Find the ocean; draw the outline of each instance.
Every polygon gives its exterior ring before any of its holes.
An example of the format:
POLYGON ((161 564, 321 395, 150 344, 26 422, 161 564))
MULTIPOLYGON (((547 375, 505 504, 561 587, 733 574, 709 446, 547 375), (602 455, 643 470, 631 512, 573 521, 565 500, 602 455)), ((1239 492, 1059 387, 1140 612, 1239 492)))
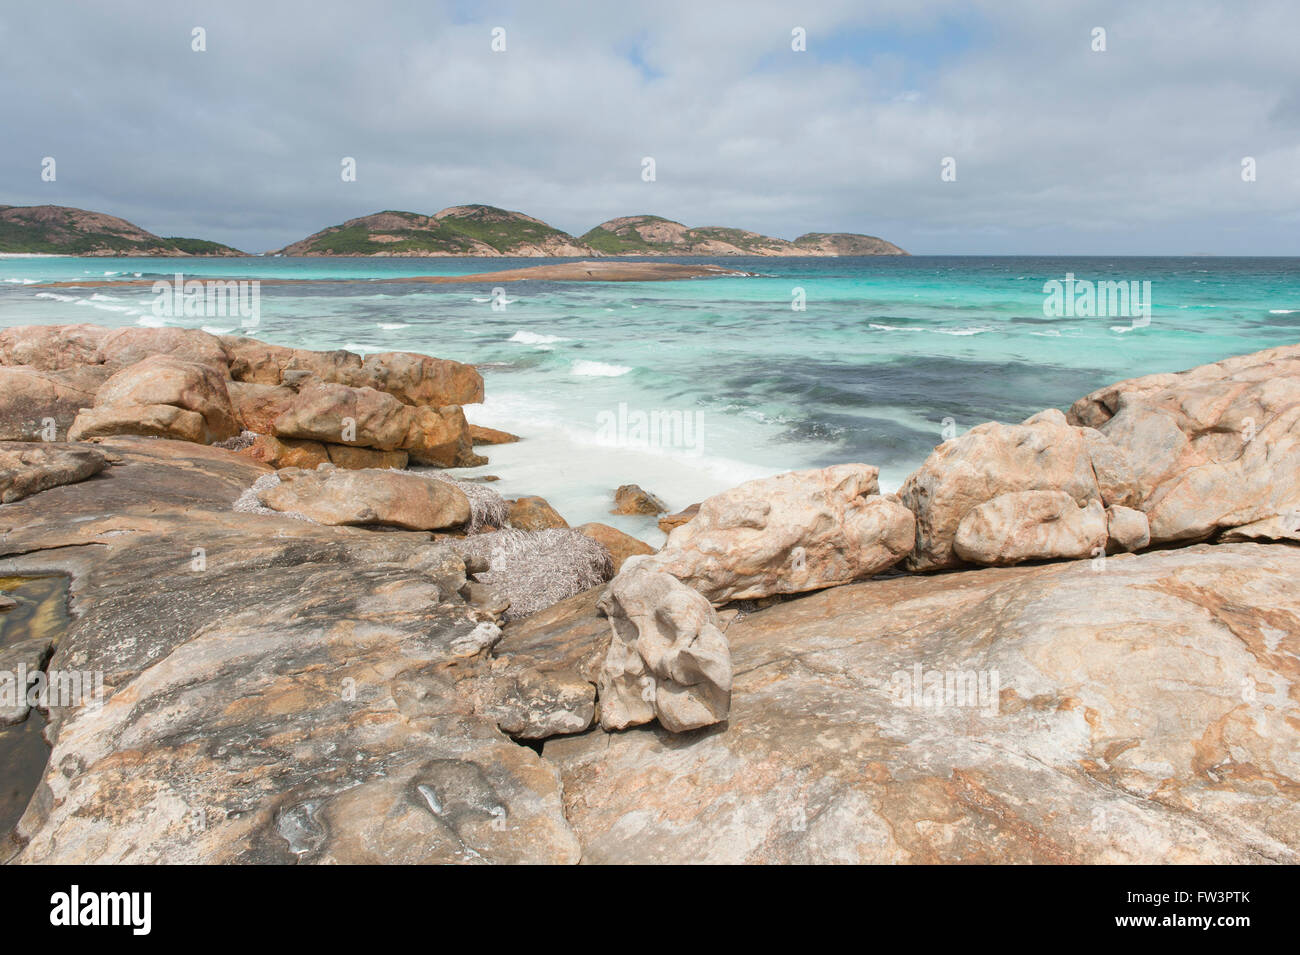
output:
POLYGON ((280 345, 360 352, 407 350, 475 363, 486 378, 486 402, 466 409, 470 421, 523 435, 519 444, 481 448, 491 462, 463 476, 495 475, 503 495, 543 495, 573 524, 605 521, 656 544, 663 540, 652 518, 611 516, 613 489, 637 482, 677 509, 748 479, 792 469, 860 461, 880 467, 882 487, 891 491, 945 438, 986 420, 1018 421, 1046 407, 1062 407, 1103 384, 1132 376, 1184 368, 1300 340, 1300 258, 962 257, 915 256, 825 259, 729 257, 665 261, 712 261, 757 275, 667 282, 608 283, 526 282, 501 285, 409 285, 384 281, 397 276, 471 273, 547 264, 540 259, 155 259, 0 257, 0 326, 89 322, 113 326, 171 324, 237 333, 237 317, 157 318, 151 288, 40 289, 38 282, 143 278, 348 279, 337 283, 262 286, 258 324, 244 333, 280 345), (1091 310, 1069 293, 1051 300, 1044 285, 1067 279, 1122 283, 1136 294, 1125 309, 1111 288, 1091 310))

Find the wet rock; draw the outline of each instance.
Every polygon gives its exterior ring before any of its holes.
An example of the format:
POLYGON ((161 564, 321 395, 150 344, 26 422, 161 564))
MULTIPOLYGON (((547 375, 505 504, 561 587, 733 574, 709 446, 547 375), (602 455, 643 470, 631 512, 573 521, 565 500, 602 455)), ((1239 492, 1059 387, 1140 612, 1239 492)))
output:
MULTIPOLYGON (((472 442, 475 445, 494 445, 518 442, 520 437, 511 433, 478 425, 471 424, 469 428, 472 442)), ((464 404, 468 402, 456 402, 464 404)))
POLYGON ((654 548, 637 538, 633 537, 614 527, 601 523, 587 523, 578 527, 577 531, 599 542, 609 552, 613 561, 614 573, 618 572, 629 557, 655 553, 654 548))
POLYGON ((657 524, 662 532, 668 533, 693 519, 698 513, 701 505, 696 503, 678 512, 660 517, 657 524))
POLYGON ((567 521, 543 498, 538 496, 525 496, 510 502, 508 519, 510 526, 521 530, 532 531, 554 528, 569 528, 567 521))
POLYGON ((666 512, 668 507, 660 498, 642 489, 638 484, 623 485, 616 489, 614 496, 615 507, 611 513, 629 515, 654 515, 666 512))
MULTIPOLYGON (((31 708, 29 694, 38 675, 52 651, 53 643, 50 638, 42 637, 22 641, 0 647, 0 727, 18 724, 26 719, 31 708)), ((14 606, 13 600, 0 595, 14 606)), ((0 610, 10 608, 0 605, 0 610)))

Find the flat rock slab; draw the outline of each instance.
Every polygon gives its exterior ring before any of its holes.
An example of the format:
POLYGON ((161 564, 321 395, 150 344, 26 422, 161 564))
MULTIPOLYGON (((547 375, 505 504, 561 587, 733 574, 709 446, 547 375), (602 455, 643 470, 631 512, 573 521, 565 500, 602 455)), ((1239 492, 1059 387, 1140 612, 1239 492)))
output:
MULTIPOLYGON (((1286 545, 1229 544, 1106 558, 1101 571, 1085 562, 869 581, 796 599, 738 620, 728 630, 735 676, 728 723, 679 735, 652 727, 550 740, 544 752, 562 771, 567 815, 583 844, 586 863, 752 863, 1295 863, 1300 860, 1300 709, 1294 689, 1300 676, 1300 549, 1286 545)), ((554 611, 543 630, 506 635, 503 648, 535 646, 539 637, 584 639, 581 624, 554 611)))
POLYGON ((102 445, 122 461, 97 481, 59 487, 0 509, 0 575, 69 572, 71 622, 48 663, 50 668, 102 673, 103 704, 50 708, 52 752, 43 780, 17 827, 18 861, 38 863, 323 862, 576 862, 581 848, 563 816, 558 772, 530 749, 513 743, 455 687, 480 665, 483 633, 496 629, 458 595, 465 582, 463 560, 424 533, 319 526, 280 516, 235 512, 230 503, 268 469, 224 450, 173 441, 124 438, 102 445))

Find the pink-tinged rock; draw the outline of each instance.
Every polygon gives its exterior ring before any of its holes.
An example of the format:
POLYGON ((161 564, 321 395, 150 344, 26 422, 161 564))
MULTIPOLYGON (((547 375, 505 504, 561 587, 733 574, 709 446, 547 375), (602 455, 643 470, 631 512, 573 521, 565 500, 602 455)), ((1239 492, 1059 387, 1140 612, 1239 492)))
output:
POLYGON ((96 394, 94 406, 79 414, 69 434, 72 440, 116 434, 142 434, 208 443, 226 440, 240 433, 224 378, 214 366, 179 359, 169 355, 155 355, 122 369, 107 380, 96 394))
POLYGON ((201 330, 172 327, 152 328, 130 327, 109 331, 101 340, 96 356, 99 363, 129 366, 153 356, 166 355, 180 360, 206 365, 219 371, 223 379, 229 375, 228 358, 220 340, 215 336, 201 330))
POLYGON ((11 327, 0 332, 0 365, 20 365, 47 371, 56 371, 97 363, 99 347, 110 329, 88 324, 47 326, 37 325, 11 327))
POLYGON ((1235 528, 1254 528, 1240 536, 1277 536, 1283 539, 1300 539, 1289 515, 1300 514, 1300 346, 1284 346, 1176 373, 1146 376, 1110 385, 1074 403, 1071 419, 1098 428, 1112 443, 1124 451, 1135 472, 1153 543, 1201 540, 1235 528))
POLYGON ((786 473, 745 483, 702 502, 695 518, 673 530, 662 551, 647 560, 697 590, 713 603, 809 591, 863 579, 895 565, 912 549, 916 527, 911 512, 895 500, 878 495, 877 469, 863 464, 845 464, 822 469, 786 473))
POLYGON ((1086 558, 1103 553, 1107 540, 1107 516, 1100 499, 1095 498, 1080 507, 1070 495, 1060 491, 1023 491, 1001 495, 969 511, 958 526, 953 548, 960 559, 973 563, 992 565, 1009 565, 1029 560, 1086 558))

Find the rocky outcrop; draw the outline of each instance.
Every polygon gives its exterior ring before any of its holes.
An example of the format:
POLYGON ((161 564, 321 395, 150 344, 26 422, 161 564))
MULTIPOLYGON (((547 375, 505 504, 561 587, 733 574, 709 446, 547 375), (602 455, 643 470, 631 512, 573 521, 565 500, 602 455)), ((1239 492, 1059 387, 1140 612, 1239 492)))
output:
POLYGON ((413 530, 439 530, 464 526, 470 519, 470 506, 467 498, 455 485, 390 470, 346 470, 326 465, 318 470, 284 469, 277 472, 278 483, 257 493, 260 504, 277 511, 301 514, 318 523, 332 525, 381 525, 413 530))
POLYGON ((230 501, 268 469, 219 449, 172 441, 118 438, 101 445, 123 461, 94 480, 52 489, 0 509, 0 576, 66 572, 73 576, 74 614, 47 667, 103 674, 103 705, 53 706, 47 733, 54 741, 48 767, 9 848, 21 863, 374 863, 577 862, 581 848, 562 814, 559 774, 534 751, 514 743, 458 689, 458 676, 474 673, 501 631, 459 594, 466 584, 463 559, 425 533, 332 527, 230 509, 230 501))
POLYGON ((1285 346, 1176 373, 1146 376, 1107 386, 1073 403, 1070 420, 1100 430, 1131 462, 1153 543, 1197 541, 1242 527, 1238 536, 1300 540, 1300 346, 1285 346))
POLYGON ((239 446, 257 459, 281 466, 304 464, 311 453, 345 468, 404 467, 408 461, 437 467, 471 466, 487 462, 473 451, 470 430, 460 405, 483 400, 483 378, 471 365, 412 353, 392 352, 362 356, 342 350, 319 352, 274 345, 239 336, 215 336, 199 330, 172 327, 107 329, 78 325, 18 327, 0 334, 0 440, 54 440, 70 433, 74 441, 126 433, 210 443, 224 442, 247 430, 254 436, 239 446), (288 442, 317 442, 310 448, 288 442))
POLYGON ((704 501, 693 520, 673 530, 663 550, 647 560, 697 590, 715 605, 731 601, 802 592, 843 584, 879 573, 899 562, 911 549, 916 532, 912 513, 895 500, 878 495, 877 468, 849 463, 818 470, 793 472, 751 481, 704 501))
POLYGON ((61 443, 34 444, 19 442, 2 442, 0 446, 0 503, 8 504, 48 489, 85 480, 101 472, 108 464, 108 457, 98 449, 61 443))
POLYGON ((730 702, 733 677, 729 649, 712 607, 700 594, 648 563, 648 558, 633 558, 610 584, 598 606, 610 621, 611 641, 598 677, 599 721, 606 730, 622 729, 656 720, 670 732, 684 732, 726 720, 730 702))
POLYGON ((227 440, 241 431, 222 375, 211 366, 166 355, 155 355, 138 361, 113 375, 97 391, 93 407, 81 410, 69 431, 69 439, 75 441, 111 435, 130 434, 172 438, 206 444, 227 440))
POLYGON ((910 570, 929 571, 959 566, 965 559, 996 564, 1067 556, 1088 556, 1082 545, 1092 542, 1100 509, 1112 504, 1131 506, 1139 495, 1124 454, 1097 432, 1070 425, 1061 412, 1051 408, 1018 425, 982 424, 940 445, 900 489, 898 499, 916 515, 916 545, 906 562, 910 570), (969 556, 963 557, 956 546, 959 529, 968 518, 966 542, 969 556), (1007 552, 989 549, 998 539, 1007 542, 1007 552), (1046 506, 1047 497, 1025 492, 1051 492, 1056 505, 1046 506), (1063 507, 1067 497, 1081 513, 1075 515, 1063 507))
MULTIPOLYGON (((726 631, 734 675, 728 724, 678 736, 653 727, 552 739, 544 753, 562 772, 566 811, 589 863, 1295 863, 1300 860, 1300 814, 1294 796, 1300 773, 1300 706, 1294 698, 1300 652, 1300 548, 1237 543, 1110 557, 1097 567, 1090 561, 878 580, 827 590, 743 617, 726 631)), ((550 641, 589 644, 598 617, 579 615, 579 620, 547 622, 550 641)), ((557 645, 552 656, 571 659, 574 649, 557 645)))

